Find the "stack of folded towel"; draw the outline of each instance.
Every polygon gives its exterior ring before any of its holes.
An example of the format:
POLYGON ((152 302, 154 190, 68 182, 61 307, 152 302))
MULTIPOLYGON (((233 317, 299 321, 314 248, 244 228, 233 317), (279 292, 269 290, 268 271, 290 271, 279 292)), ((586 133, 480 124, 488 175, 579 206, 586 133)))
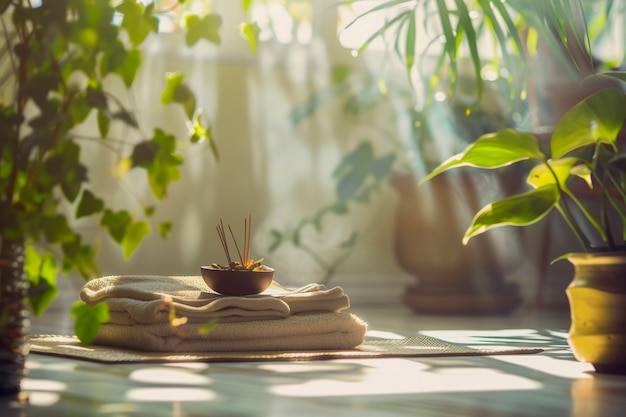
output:
POLYGON ((352 349, 363 341, 367 325, 355 315, 347 312, 350 305, 349 299, 340 287, 327 288, 319 284, 311 284, 298 288, 285 288, 275 282, 263 294, 241 297, 224 296, 209 290, 201 276, 111 276, 94 279, 86 283, 80 292, 80 298, 88 304, 108 303, 111 317, 110 322, 102 326, 94 343, 148 351, 171 352, 280 351, 332 349, 352 349), (172 307, 178 317, 185 317, 187 322, 174 330, 170 324, 170 314, 172 307), (208 335, 203 335, 200 330, 211 320, 216 321, 208 335))

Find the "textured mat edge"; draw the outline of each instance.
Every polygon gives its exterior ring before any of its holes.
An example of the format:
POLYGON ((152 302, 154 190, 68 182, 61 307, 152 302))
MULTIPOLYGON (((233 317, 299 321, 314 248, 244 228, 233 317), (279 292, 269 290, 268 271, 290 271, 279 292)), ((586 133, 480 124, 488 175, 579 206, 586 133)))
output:
POLYGON ((422 335, 399 339, 379 339, 367 340, 353 350, 312 350, 308 351, 220 352, 170 353, 152 352, 143 352, 108 346, 83 346, 74 336, 48 335, 32 335, 28 337, 31 353, 111 364, 134 363, 200 362, 308 361, 313 360, 379 358, 465 356, 477 356, 515 354, 530 354, 542 352, 541 348, 529 348, 505 347, 484 349, 455 344, 428 336, 422 335))

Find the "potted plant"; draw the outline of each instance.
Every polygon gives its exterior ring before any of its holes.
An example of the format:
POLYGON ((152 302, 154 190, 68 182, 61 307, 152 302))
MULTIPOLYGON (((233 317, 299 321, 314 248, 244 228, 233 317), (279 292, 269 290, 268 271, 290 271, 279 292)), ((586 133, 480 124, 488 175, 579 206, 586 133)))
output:
MULTIPOLYGON (((464 249, 459 242, 465 228, 434 210, 425 214, 423 200, 448 199, 447 206, 470 207, 480 202, 485 180, 514 186, 519 182, 484 173, 467 175, 458 186, 443 176, 423 187, 415 187, 416 178, 438 165, 443 157, 458 151, 484 133, 501 128, 504 124, 515 125, 513 114, 549 114, 549 110, 533 107, 530 111, 523 109, 541 100, 535 96, 546 89, 530 82, 546 72, 542 67, 532 76, 533 65, 527 64, 549 56, 558 66, 559 79, 572 81, 567 90, 575 93, 580 78, 588 74, 589 64, 580 61, 581 53, 600 32, 584 29, 597 26, 593 20, 584 21, 586 9, 595 6, 594 19, 607 19, 613 2, 574 0, 562 2, 480 1, 390 0, 362 9, 343 31, 365 31, 364 41, 353 46, 365 62, 372 62, 365 78, 356 71, 334 69, 331 87, 315 94, 294 112, 296 122, 303 123, 317 108, 332 99, 342 100, 347 117, 353 117, 360 129, 374 119, 373 109, 393 107, 394 118, 385 123, 398 128, 382 138, 379 130, 371 129, 372 135, 345 153, 333 173, 336 185, 336 199, 293 226, 273 229, 273 250, 288 242, 320 263, 327 272, 326 279, 356 246, 367 225, 345 235, 337 245, 342 251, 316 252, 308 236, 336 220, 363 210, 359 205, 374 205, 374 194, 390 183, 397 192, 398 204, 392 236, 398 265, 406 272, 417 277, 418 284, 407 287, 403 301, 416 311, 447 312, 457 307, 456 312, 485 311, 508 312, 520 304, 520 296, 510 283, 502 281, 505 272, 512 272, 523 256, 522 249, 497 260, 501 265, 494 265, 492 254, 477 256, 481 246, 501 247, 495 235, 483 236, 464 249), (442 243, 437 247, 429 227, 437 229, 437 224, 446 224, 446 232, 436 235, 442 243), (454 251, 456 261, 438 256, 448 251, 454 251), (479 180, 472 186, 463 186, 472 175, 479 180), (384 153, 391 141, 396 143, 390 153, 384 153), (386 49, 370 51, 376 43, 386 49), (485 80, 490 73, 497 81, 485 80), (377 24, 368 19, 380 16, 377 24), (437 155, 434 149, 446 149, 437 155), (414 159, 407 163, 409 152, 414 159), (440 191, 449 187, 457 191, 440 191), (442 295, 455 295, 455 300, 442 295), (542 54, 537 53, 540 42, 542 54)), ((473 209, 456 212, 460 224, 473 209)), ((513 239, 518 234, 499 230, 506 238, 513 239)))
MULTIPOLYGON (((453 156, 423 178, 422 183, 430 180, 448 170, 463 167, 498 169, 524 161, 533 162, 526 179, 531 189, 486 205, 474 217, 463 238, 465 244, 471 239, 493 228, 504 226, 528 226, 539 221, 555 209, 576 237, 583 252, 566 254, 557 259, 568 259, 574 266, 574 279, 566 290, 570 303, 572 321, 568 339, 578 360, 592 363, 597 371, 626 372, 626 357, 622 354, 626 344, 626 280, 626 247, 624 241, 626 234, 626 154, 619 140, 626 118, 626 96, 623 89, 609 87, 592 94, 570 109, 557 123, 549 141, 549 150, 542 150, 542 143, 536 135, 526 132, 508 129, 485 135, 458 154, 453 156)), ((613 77, 626 80, 624 73, 612 73, 613 77)))
MULTIPOLYGON (((155 202, 166 197, 169 185, 180 178, 179 166, 183 161, 176 137, 158 127, 149 132, 130 101, 123 99, 121 93, 130 92, 142 64, 142 45, 159 30, 159 18, 185 2, 170 2, 167 9, 160 10, 155 3, 136 0, 0 0, 0 82, 2 97, 0 101, 0 394, 14 393, 19 390, 27 347, 25 343, 27 304, 36 315, 41 314, 57 294, 56 279, 59 274, 76 274, 88 279, 98 276, 97 261, 98 242, 81 233, 84 228, 101 227, 121 248, 125 257, 129 257, 146 237, 156 228, 164 238, 172 226, 168 223, 155 224, 153 203, 148 203, 131 209, 118 207, 92 182, 90 168, 83 157, 97 145, 98 152, 109 153, 116 173, 110 180, 115 183, 130 172, 144 172, 155 202), (78 133, 77 129, 88 121, 94 133, 78 133)), ((201 117, 193 91, 186 84, 182 73, 164 74, 163 84, 153 86, 162 90, 162 104, 176 103, 182 105, 181 122, 190 125, 188 142, 206 142, 217 156, 210 129, 201 117)), ((202 16, 190 13, 180 20, 186 32, 186 45, 190 47, 202 40, 220 44, 221 16, 209 13, 202 16)), ((108 317, 105 305, 94 309, 79 303, 71 310, 76 319, 76 335, 86 343, 93 337, 99 324, 108 317)))

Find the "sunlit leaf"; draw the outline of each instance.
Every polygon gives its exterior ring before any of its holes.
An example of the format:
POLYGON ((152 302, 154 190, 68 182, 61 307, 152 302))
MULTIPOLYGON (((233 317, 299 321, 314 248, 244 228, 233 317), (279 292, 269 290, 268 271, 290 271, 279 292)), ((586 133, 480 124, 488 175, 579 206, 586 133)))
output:
POLYGON ((130 258, 130 257, 139 246, 145 237, 151 233, 151 229, 147 223, 142 221, 131 223, 126 230, 121 245, 122 243, 123 254, 126 259, 130 258))
POLYGON ((184 74, 180 73, 168 73, 165 80, 166 84, 161 95, 161 103, 168 104, 173 102, 181 104, 184 108, 188 119, 192 119, 194 115, 196 106, 196 99, 194 94, 187 84, 184 81, 184 74))
POLYGON ((531 159, 533 160, 544 161, 546 157, 541 150, 539 144, 538 139, 532 134, 511 129, 506 129, 493 133, 487 134, 482 136, 469 146, 462 152, 449 158, 422 179, 422 183, 452 168, 464 166, 476 167, 488 169, 494 169, 506 166, 521 161, 531 159))
POLYGON ((256 22, 246 23, 245 22, 240 24, 240 32, 241 36, 247 39, 251 52, 256 52, 258 43, 258 37, 260 32, 260 28, 256 22))
POLYGON ((566 188, 566 184, 572 173, 572 169, 579 161, 579 159, 572 157, 570 158, 564 158, 550 161, 546 164, 540 164, 532 168, 527 178, 527 183, 535 188, 539 188, 548 185, 556 185, 558 180, 559 187, 566 188))
POLYGON ((200 16, 193 14, 188 14, 185 18, 185 25, 187 30, 185 39, 187 46, 193 46, 202 39, 205 39, 215 44, 221 44, 221 39, 219 34, 219 30, 222 24, 222 19, 220 15, 216 14, 209 14, 201 18, 200 16))
POLYGON ((556 125, 551 141, 551 152, 553 158, 558 158, 583 146, 599 142, 614 144, 626 118, 626 95, 621 91, 614 88, 605 88, 591 95, 569 110, 556 125))
POLYGON ((463 237, 463 244, 467 244, 471 238, 483 233, 492 228, 504 226, 524 226, 536 223, 548 214, 555 206, 559 200, 558 188, 554 185, 547 185, 542 187, 489 204, 480 210, 475 216, 470 226, 463 237))
POLYGON ((140 2, 133 0, 123 0, 121 4, 116 9, 123 14, 123 17, 121 25, 127 32, 131 41, 134 45, 138 45, 142 43, 151 32, 157 32, 158 28, 158 21, 156 17, 152 15, 151 11, 153 7, 153 4, 147 8, 140 2))
POLYGON ((93 305, 89 305, 81 301, 77 301, 73 305, 70 311, 71 316, 75 318, 75 324, 74 328, 76 336, 80 340, 82 344, 89 344, 94 341, 102 324, 104 324, 110 321, 109 305, 104 302, 93 305))

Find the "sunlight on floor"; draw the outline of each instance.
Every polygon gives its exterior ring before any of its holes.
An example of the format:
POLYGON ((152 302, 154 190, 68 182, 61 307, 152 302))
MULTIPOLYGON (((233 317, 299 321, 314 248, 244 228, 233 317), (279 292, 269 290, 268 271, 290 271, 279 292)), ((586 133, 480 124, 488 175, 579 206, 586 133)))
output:
POLYGON ((365 360, 363 361, 340 361, 344 365, 348 363, 361 365, 363 371, 359 378, 352 378, 343 381, 340 373, 333 379, 311 379, 302 383, 277 385, 269 388, 270 394, 288 397, 328 397, 332 396, 401 394, 414 393, 434 393, 457 392, 538 390, 542 388, 542 384, 531 379, 504 373, 496 369, 480 368, 447 367, 441 372, 432 369, 427 365, 412 360, 396 359, 365 360), (474 380, 470 384, 467 380, 474 380))
POLYGON ((172 384, 193 385, 197 384, 204 385, 212 383, 211 378, 191 372, 184 369, 177 369, 161 367, 152 367, 154 368, 138 369, 130 374, 129 379, 139 382, 157 384, 172 384))
POLYGON ((170 402, 203 401, 211 401, 218 397, 214 391, 207 389, 195 388, 169 388, 138 388, 127 391, 126 395, 126 399, 133 401, 142 401, 149 402, 153 401, 162 402, 170 402))

